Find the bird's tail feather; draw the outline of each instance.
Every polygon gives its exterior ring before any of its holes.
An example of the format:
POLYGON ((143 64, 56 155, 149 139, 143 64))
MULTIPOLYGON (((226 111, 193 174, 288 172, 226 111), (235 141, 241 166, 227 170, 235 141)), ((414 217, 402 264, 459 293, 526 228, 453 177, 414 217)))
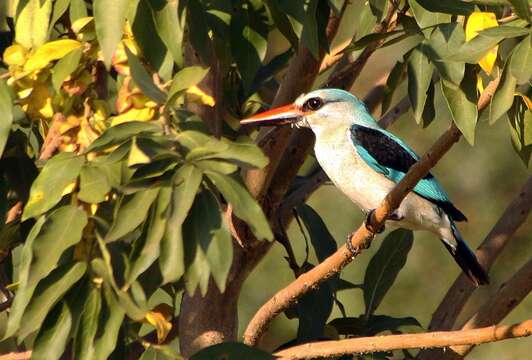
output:
POLYGON ((489 277, 478 261, 477 257, 462 238, 454 223, 451 222, 452 233, 456 241, 456 245, 444 239, 442 241, 446 248, 453 257, 457 263, 472 282, 477 286, 487 284, 489 283, 489 277))

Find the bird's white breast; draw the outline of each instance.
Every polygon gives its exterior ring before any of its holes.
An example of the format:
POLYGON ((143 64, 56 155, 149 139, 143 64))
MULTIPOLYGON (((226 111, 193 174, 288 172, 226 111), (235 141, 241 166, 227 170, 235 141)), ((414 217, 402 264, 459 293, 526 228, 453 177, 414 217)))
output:
MULTIPOLYGON (((371 168, 360 156, 351 142, 346 128, 327 129, 327 132, 316 132, 316 139, 315 152, 318 161, 330 179, 336 186, 365 212, 378 207, 389 192, 396 184, 371 168)), ((405 219, 396 225, 406 228, 415 229, 425 229, 437 233, 448 227, 441 215, 433 204, 414 193, 410 193, 404 200, 399 209, 399 215, 405 219)))

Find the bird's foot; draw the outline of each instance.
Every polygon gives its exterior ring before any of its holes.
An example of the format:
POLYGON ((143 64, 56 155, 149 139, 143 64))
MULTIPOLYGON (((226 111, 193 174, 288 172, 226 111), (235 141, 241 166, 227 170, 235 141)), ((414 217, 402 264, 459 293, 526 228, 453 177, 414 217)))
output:
POLYGON ((396 221, 402 221, 404 218, 404 216, 399 214, 398 210, 396 210, 390 214, 387 219, 387 220, 396 221))
POLYGON ((374 225, 374 215, 375 209, 371 209, 368 213, 365 220, 365 226, 368 231, 374 234, 378 234, 382 233, 385 229, 385 228, 384 224, 377 228, 374 225))
POLYGON ((353 232, 348 234, 346 241, 346 246, 348 250, 349 250, 352 256, 353 257, 357 256, 361 251, 369 248, 371 243, 370 239, 366 241, 362 244, 358 246, 353 246, 351 239, 352 239, 355 233, 356 232, 353 232))

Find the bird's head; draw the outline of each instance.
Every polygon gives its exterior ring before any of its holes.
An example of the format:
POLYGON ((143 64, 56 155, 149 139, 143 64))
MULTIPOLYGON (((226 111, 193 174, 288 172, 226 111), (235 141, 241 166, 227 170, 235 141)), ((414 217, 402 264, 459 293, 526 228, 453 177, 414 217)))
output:
POLYGON ((292 125, 298 127, 309 127, 316 133, 326 128, 337 128, 352 125, 350 124, 357 123, 372 127, 376 126, 376 122, 371 116, 363 102, 350 93, 340 89, 319 89, 303 95, 299 96, 294 103, 265 111, 243 120, 239 122, 244 125, 274 126, 281 125, 292 125))

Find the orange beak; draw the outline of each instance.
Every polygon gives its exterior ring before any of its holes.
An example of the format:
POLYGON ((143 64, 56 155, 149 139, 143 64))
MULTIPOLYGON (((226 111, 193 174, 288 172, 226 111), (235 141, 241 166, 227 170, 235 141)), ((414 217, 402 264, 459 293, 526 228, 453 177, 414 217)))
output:
POLYGON ((246 125, 273 126, 282 125, 286 125, 292 123, 296 121, 302 116, 306 114, 306 113, 298 109, 294 104, 290 104, 272 109, 261 113, 256 114, 246 119, 241 120, 239 124, 246 125))

